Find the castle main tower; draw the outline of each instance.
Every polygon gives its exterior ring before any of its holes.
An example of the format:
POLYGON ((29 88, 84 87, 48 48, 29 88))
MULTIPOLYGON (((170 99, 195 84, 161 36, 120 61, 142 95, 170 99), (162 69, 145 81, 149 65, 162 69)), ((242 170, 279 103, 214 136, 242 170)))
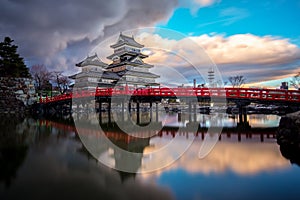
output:
POLYGON ((143 59, 149 57, 141 52, 144 46, 135 41, 134 37, 127 36, 120 33, 118 40, 115 44, 109 46, 114 49, 114 53, 106 58, 112 60, 112 62, 106 69, 112 72, 117 73, 120 77, 119 84, 125 84, 131 85, 137 87, 141 87, 158 85, 155 80, 160 77, 159 76, 149 71, 154 66, 144 62, 143 59))

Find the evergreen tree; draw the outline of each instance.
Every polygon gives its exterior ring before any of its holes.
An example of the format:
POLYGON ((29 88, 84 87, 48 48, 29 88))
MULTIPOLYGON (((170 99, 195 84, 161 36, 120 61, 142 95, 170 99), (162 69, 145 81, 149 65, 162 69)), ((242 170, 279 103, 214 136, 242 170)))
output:
POLYGON ((17 50, 18 46, 12 44, 14 40, 13 40, 9 37, 5 37, 3 42, 0 42, 0 76, 3 77, 31 77, 29 71, 29 70, 24 63, 23 59, 17 52, 17 50))

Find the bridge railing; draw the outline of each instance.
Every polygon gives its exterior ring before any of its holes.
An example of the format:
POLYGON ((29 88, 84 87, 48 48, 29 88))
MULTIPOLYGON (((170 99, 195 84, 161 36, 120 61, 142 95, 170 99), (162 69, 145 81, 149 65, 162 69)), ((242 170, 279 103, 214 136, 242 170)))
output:
POLYGON ((52 97, 40 98, 40 103, 46 103, 69 100, 73 98, 96 97, 108 97, 120 95, 138 96, 161 97, 223 97, 230 98, 249 99, 266 100, 296 102, 300 102, 300 90, 289 90, 267 89, 243 88, 180 88, 182 87, 172 88, 163 87, 155 88, 140 88, 136 89, 132 87, 126 87, 104 88, 98 88, 94 91, 89 91, 85 90, 81 91, 77 91, 70 94, 64 94, 52 97))
POLYGON ((288 90, 268 89, 262 89, 242 88, 226 88, 226 94, 227 98, 241 98, 267 100, 280 100, 296 102, 300 102, 300 91, 296 90, 288 90))

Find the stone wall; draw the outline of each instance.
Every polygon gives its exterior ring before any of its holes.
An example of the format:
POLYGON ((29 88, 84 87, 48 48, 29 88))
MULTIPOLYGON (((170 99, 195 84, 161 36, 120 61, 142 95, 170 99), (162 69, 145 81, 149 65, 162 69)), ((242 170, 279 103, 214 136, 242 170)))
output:
POLYGON ((300 111, 297 112, 288 114, 287 115, 282 117, 280 121, 277 133, 277 141, 279 145, 296 145, 300 144, 300 111))
POLYGON ((37 95, 34 86, 34 82, 32 79, 26 78, 18 78, 0 77, 0 113, 24 113, 28 107, 34 103, 37 99, 37 95))

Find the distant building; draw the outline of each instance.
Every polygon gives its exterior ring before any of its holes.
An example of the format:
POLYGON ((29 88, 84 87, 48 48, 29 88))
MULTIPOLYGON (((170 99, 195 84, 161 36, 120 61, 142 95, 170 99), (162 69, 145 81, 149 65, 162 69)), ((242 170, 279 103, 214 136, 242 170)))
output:
POLYGON ((112 63, 109 65, 101 61, 101 60, 97 55, 89 56, 84 60, 76 65, 76 66, 81 68, 81 72, 77 74, 70 76, 70 78, 75 79, 76 84, 76 88, 92 90, 98 87, 113 87, 117 83, 121 85, 129 85, 137 87, 153 86, 158 85, 155 81, 159 76, 148 71, 154 66, 143 62, 143 59, 149 57, 141 53, 141 51, 144 46, 135 41, 133 37, 126 36, 121 33, 116 44, 109 46, 114 49, 114 53, 106 58, 112 60, 112 63))
POLYGON ((208 82, 210 87, 214 87, 215 85, 215 73, 212 67, 208 72, 208 82))
POLYGON ((288 89, 288 82, 282 82, 280 88, 281 89, 289 90, 288 89))

